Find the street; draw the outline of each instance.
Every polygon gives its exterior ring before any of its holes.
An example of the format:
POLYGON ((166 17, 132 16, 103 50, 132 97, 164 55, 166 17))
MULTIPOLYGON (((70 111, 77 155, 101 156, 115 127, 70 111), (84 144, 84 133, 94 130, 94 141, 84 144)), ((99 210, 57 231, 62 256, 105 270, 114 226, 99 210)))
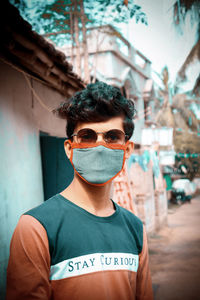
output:
POLYGON ((157 233, 150 236, 149 239, 150 266, 151 270, 155 300, 200 300, 200 196, 191 199, 191 203, 186 203, 179 207, 174 205, 169 207, 168 222, 168 226, 165 227, 157 233))

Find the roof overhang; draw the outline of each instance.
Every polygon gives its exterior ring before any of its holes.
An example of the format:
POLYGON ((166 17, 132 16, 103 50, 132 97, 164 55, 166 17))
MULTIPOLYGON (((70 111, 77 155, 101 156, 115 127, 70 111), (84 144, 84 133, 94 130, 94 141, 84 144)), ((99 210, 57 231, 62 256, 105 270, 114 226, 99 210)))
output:
POLYGON ((72 67, 67 60, 65 55, 59 51, 50 43, 35 32, 33 32, 30 24, 21 17, 17 9, 6 1, 0 12, 0 31, 1 35, 0 54, 1 59, 19 69, 18 70, 27 74, 41 81, 47 85, 55 89, 66 97, 72 96, 75 92, 84 88, 85 84, 76 74, 72 72, 72 67))

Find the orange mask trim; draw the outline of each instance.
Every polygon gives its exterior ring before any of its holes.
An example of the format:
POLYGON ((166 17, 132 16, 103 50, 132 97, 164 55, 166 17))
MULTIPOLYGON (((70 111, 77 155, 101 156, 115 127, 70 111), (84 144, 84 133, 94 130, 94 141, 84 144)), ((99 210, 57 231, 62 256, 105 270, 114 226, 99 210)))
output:
POLYGON ((123 145, 119 144, 111 144, 111 145, 104 142, 88 143, 76 143, 72 142, 69 140, 66 141, 71 145, 72 150, 77 148, 81 149, 86 148, 91 148, 96 147, 101 145, 107 148, 111 149, 124 150, 123 161, 121 170, 114 176, 104 183, 100 183, 98 184, 89 182, 79 174, 76 170, 72 161, 73 159, 73 150, 71 153, 70 161, 73 167, 76 174, 84 181, 89 184, 93 186, 103 186, 110 182, 121 173, 124 167, 125 161, 126 160, 125 156, 125 152, 129 143, 129 141, 125 142, 127 143, 123 145))

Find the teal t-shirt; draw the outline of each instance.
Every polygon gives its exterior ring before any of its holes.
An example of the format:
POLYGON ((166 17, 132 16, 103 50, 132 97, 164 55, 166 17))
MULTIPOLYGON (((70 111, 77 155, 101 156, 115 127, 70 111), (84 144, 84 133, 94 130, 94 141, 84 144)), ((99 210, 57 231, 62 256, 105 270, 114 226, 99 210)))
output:
POLYGON ((39 206, 25 213, 37 219, 46 230, 49 242, 49 248, 51 260, 51 270, 50 279, 61 279, 98 271, 101 270, 113 270, 117 269, 122 270, 130 270, 137 272, 139 261, 139 254, 141 253, 143 245, 143 224, 135 215, 113 202, 115 207, 115 211, 111 216, 105 217, 96 216, 88 212, 65 198, 59 194, 57 194, 39 206))

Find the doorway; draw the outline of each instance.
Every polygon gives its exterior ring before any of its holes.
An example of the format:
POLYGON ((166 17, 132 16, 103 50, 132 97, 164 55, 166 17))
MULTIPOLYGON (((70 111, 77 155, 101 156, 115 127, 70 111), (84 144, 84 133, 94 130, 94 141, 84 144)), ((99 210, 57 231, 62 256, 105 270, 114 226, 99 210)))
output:
POLYGON ((46 133, 40 132, 40 141, 41 153, 42 165, 43 179, 44 195, 44 199, 46 200, 65 189, 72 181, 74 176, 74 171, 72 166, 64 151, 64 144, 65 138, 61 138, 50 136, 46 133))

